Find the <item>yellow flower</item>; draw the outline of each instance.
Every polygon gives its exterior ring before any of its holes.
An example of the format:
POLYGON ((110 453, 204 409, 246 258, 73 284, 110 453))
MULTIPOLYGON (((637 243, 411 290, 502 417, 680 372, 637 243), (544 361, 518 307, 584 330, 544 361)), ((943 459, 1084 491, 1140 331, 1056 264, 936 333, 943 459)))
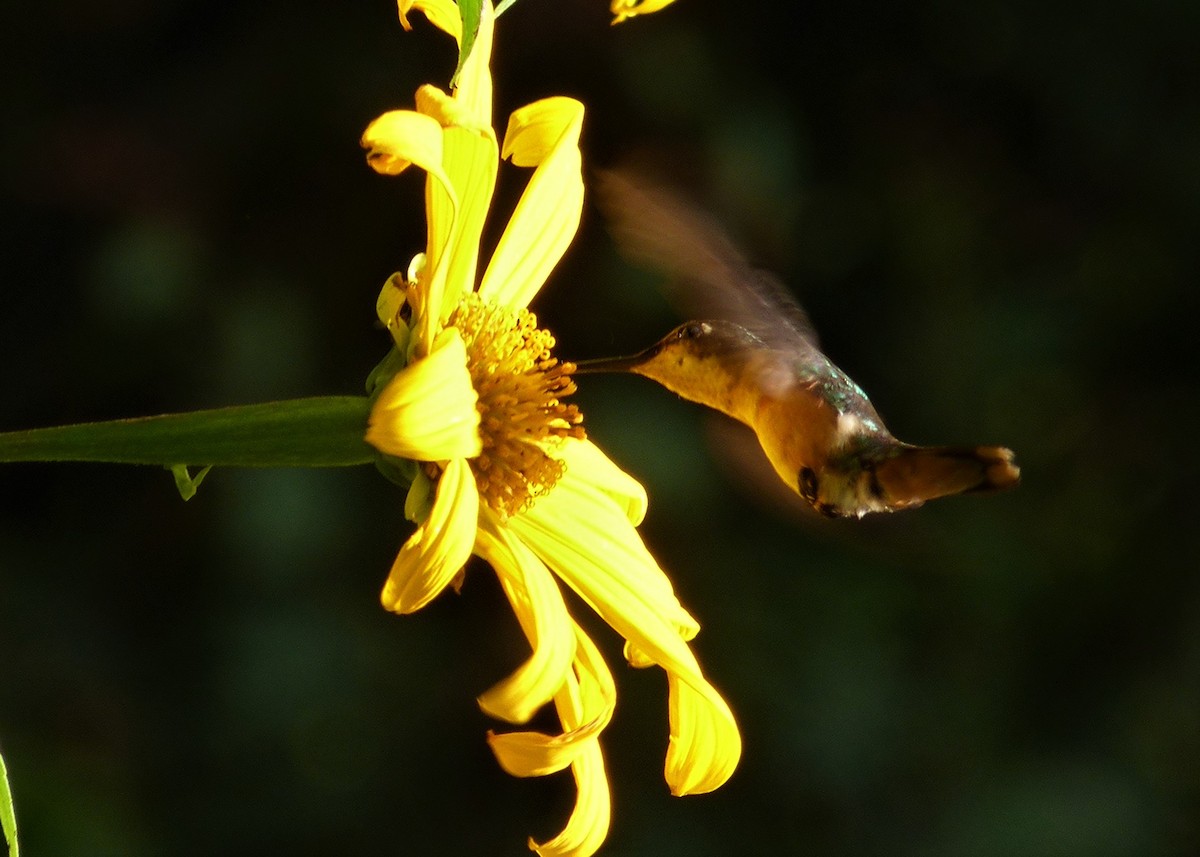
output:
MULTIPOLYGON (((740 737, 729 707, 705 679, 687 643, 699 630, 635 530, 647 510, 645 490, 584 437, 579 411, 561 401, 574 390, 570 364, 559 364, 549 353, 555 341, 526 308, 573 238, 583 201, 579 139, 584 106, 570 98, 546 98, 513 113, 500 150, 491 123, 490 55, 493 18, 486 2, 478 37, 451 96, 428 84, 416 93, 416 110, 389 111, 369 125, 362 138, 372 168, 393 175, 413 164, 426 171, 427 246, 403 275, 384 285, 377 308, 406 362, 375 399, 366 439, 382 453, 419 463, 404 509, 417 528, 401 549, 381 594, 385 608, 402 614, 418 610, 458 578, 471 553, 492 565, 533 652, 521 668, 479 697, 480 708, 498 719, 519 725, 552 700, 564 731, 556 736, 524 731, 488 735, 501 767, 517 776, 539 776, 571 767, 578 789, 576 808, 559 837, 530 847, 544 855, 591 855, 608 834, 610 801, 599 738, 616 705, 614 682, 601 656, 567 611, 557 580, 565 583, 626 640, 626 657, 633 666, 659 665, 668 673, 669 731, 664 777, 678 795, 715 790, 732 774, 740 755, 740 737), (479 242, 501 156, 534 171, 485 269, 479 274, 479 242)), ((401 21, 414 8, 458 40, 458 9, 448 0, 400 0, 401 21)))
POLYGON ((612 23, 616 24, 638 15, 649 14, 660 10, 671 4, 675 0, 610 0, 610 11, 615 16, 612 23))

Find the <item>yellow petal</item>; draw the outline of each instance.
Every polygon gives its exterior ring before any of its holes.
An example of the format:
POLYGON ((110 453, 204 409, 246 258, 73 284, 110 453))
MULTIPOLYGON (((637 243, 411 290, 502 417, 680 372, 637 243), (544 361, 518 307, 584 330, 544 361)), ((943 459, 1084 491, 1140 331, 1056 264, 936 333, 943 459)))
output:
MULTIPOLYGON (((540 498, 529 510, 511 519, 509 524, 548 566, 583 597, 616 630, 644 651, 653 652, 654 662, 662 664, 667 650, 694 662, 681 638, 693 636, 699 625, 679 604, 670 581, 648 551, 626 514, 627 506, 618 502, 608 490, 612 483, 593 484, 587 481, 588 468, 570 466, 589 459, 594 465, 599 459, 579 441, 548 451, 568 464, 564 475, 549 494, 540 498)), ((612 475, 612 470, 599 470, 601 474, 612 475)))
POLYGON ((573 624, 556 583, 544 564, 518 539, 511 535, 486 508, 480 518, 476 552, 493 566, 534 653, 519 669, 477 698, 481 709, 493 717, 515 723, 525 723, 558 692, 567 678, 576 650, 573 624))
POLYGON ((469 56, 458 75, 455 96, 471 113, 479 125, 491 127, 491 118, 493 95, 490 61, 493 40, 494 14, 491 0, 483 0, 478 31, 469 56))
POLYGON ((553 736, 538 732, 490 733, 488 740, 502 767, 512 775, 524 777, 545 775, 561 770, 573 762, 589 743, 594 743, 611 719, 616 703, 615 684, 602 656, 588 636, 574 621, 570 619, 576 644, 574 663, 554 697, 555 705, 565 732, 553 736))
POLYGON ((441 125, 431 117, 415 111, 395 110, 383 114, 368 125, 361 138, 362 147, 368 150, 367 159, 370 166, 382 174, 397 175, 413 163, 431 173, 441 173, 443 151, 441 125))
POLYGON ((573 481, 579 481, 609 495, 624 512, 630 523, 636 526, 642 522, 647 510, 647 495, 643 486, 609 459, 602 450, 590 441, 568 438, 552 453, 563 462, 573 481))
POLYGON ((552 736, 544 733, 532 731, 501 733, 488 732, 488 741, 501 767, 509 774, 519 777, 531 777, 548 775, 562 770, 573 763, 589 742, 593 744, 608 722, 608 718, 596 719, 575 730, 552 736))
POLYGON ((601 847, 608 833, 611 817, 611 801, 602 752, 598 743, 594 742, 585 747, 571 765, 577 789, 576 805, 563 831, 550 841, 540 844, 530 838, 528 847, 542 857, 590 857, 601 847))
POLYGON ((443 332, 431 354, 410 364, 391 379, 376 401, 369 414, 366 441, 386 454, 418 461, 439 461, 477 456, 482 448, 479 432, 479 415, 476 405, 478 397, 469 375, 465 346, 456 328, 448 328, 443 332))
POLYGON ((675 0, 613 0, 610 4, 610 10, 614 17, 613 24, 620 23, 625 20, 639 15, 652 13, 660 10, 671 4, 675 0))
POLYGON ((456 42, 460 40, 461 30, 461 17, 457 5, 451 0, 398 0, 399 18, 405 30, 412 30, 407 14, 414 9, 422 12, 435 26, 454 37, 456 42))
POLYGON ((446 319, 463 296, 474 289, 478 261, 480 238, 494 189, 499 158, 495 136, 486 118, 482 120, 466 104, 433 86, 424 85, 417 92, 417 110, 437 121, 443 128, 443 173, 453 193, 445 193, 432 183, 427 187, 428 261, 436 276, 441 296, 440 302, 430 305, 437 308, 439 321, 446 319))
POLYGON ((684 638, 695 633, 695 621, 679 606, 666 579, 643 546, 636 532, 608 496, 564 476, 551 493, 509 523, 531 548, 611 626, 629 641, 631 653, 664 667, 672 684, 672 723, 667 772, 672 789, 681 794, 713 789, 729 777, 740 756, 740 738, 729 708, 705 679, 684 638))
POLYGON ((451 582, 470 556, 475 541, 479 501, 473 474, 465 460, 455 459, 448 462, 438 482, 434 502, 428 519, 422 523, 401 549, 382 591, 381 602, 386 609, 399 613, 409 613, 419 609, 435 597, 451 582))
POLYGON ((399 327, 404 327, 407 332, 407 327, 399 316, 407 297, 407 286, 403 276, 397 272, 390 276, 385 282, 376 301, 377 318, 394 334, 399 327))
MULTIPOLYGON (((533 840, 529 842, 531 849, 546 857, 588 857, 598 849, 606 837, 610 823, 611 805, 608 783, 601 748, 598 740, 585 743, 571 763, 577 790, 576 805, 563 831, 551 840, 540 845, 533 840)), ((597 712, 607 710, 610 716, 616 697, 612 677, 599 652, 585 632, 576 623, 577 651, 575 674, 577 681, 569 681, 555 699, 561 722, 568 727, 577 726, 597 712)))
POLYGON ((665 778, 673 794, 677 796, 710 792, 726 782, 737 766, 741 752, 741 738, 731 711, 719 694, 706 682, 698 687, 692 682, 684 682, 678 676, 668 674, 670 735, 665 767, 665 778))
POLYGON ((536 167, 498 244, 478 290, 484 299, 501 305, 522 308, 528 305, 571 242, 577 229, 582 208, 583 192, 579 138, 583 115, 583 105, 571 98, 552 97, 531 104, 513 113, 505 137, 503 155, 518 165, 536 167))
POLYGON ((423 311, 425 307, 436 309, 442 307, 447 270, 436 263, 447 252, 446 245, 450 239, 459 204, 452 181, 443 168, 445 145, 443 128, 436 118, 423 112, 402 110, 385 113, 369 125, 362 138, 362 145, 368 149, 368 162, 380 173, 397 174, 413 163, 426 171, 428 178, 426 185, 427 214, 429 238, 427 249, 429 268, 427 303, 423 305, 414 322, 415 339, 413 345, 416 353, 422 356, 432 350, 434 337, 440 329, 443 318, 438 312, 423 311))

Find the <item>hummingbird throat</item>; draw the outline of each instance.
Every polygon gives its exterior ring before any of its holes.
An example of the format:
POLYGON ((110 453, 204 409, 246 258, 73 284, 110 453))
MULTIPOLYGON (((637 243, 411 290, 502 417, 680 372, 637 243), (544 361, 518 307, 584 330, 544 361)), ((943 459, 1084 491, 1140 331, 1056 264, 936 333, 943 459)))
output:
POLYGON ((536 316, 527 310, 504 307, 484 302, 473 292, 462 299, 447 322, 458 329, 466 345, 469 372, 478 397, 482 453, 469 461, 482 501, 504 517, 527 510, 539 496, 546 494, 564 473, 564 464, 545 451, 568 437, 584 440, 583 416, 575 405, 561 402, 575 391, 572 362, 561 363, 550 353, 556 341, 550 332, 537 326, 536 316))

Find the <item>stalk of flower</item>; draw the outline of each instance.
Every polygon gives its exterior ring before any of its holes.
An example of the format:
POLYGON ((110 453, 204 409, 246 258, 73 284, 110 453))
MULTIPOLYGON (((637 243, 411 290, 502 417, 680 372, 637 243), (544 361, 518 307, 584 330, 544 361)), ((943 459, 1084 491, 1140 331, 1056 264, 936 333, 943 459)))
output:
MULTIPOLYGON (((427 84, 417 92, 415 110, 389 111, 370 124, 362 139, 373 169, 395 175, 413 164, 426 172, 427 246, 407 271, 386 283, 377 306, 404 364, 377 393, 366 439, 385 455, 418 463, 404 512, 418 526, 398 554, 381 596, 385 608, 402 614, 418 610, 459 578, 467 558, 477 554, 493 567, 533 652, 525 664, 478 699, 484 712, 517 725, 553 701, 563 730, 555 736, 522 730, 488 737, 499 763, 514 776, 539 776, 571 767, 579 791, 575 810, 559 837, 529 846, 543 855, 589 855, 603 843, 609 824, 608 788, 599 738, 616 705, 613 680, 595 647, 569 615, 557 582, 562 580, 626 640, 626 657, 634 666, 660 665, 668 674, 670 734, 664 773, 673 794, 715 790, 732 774, 740 755, 740 737, 730 709, 705 678, 687 643, 699 630, 635 530, 646 510, 645 490, 586 439, 579 410, 562 401, 574 391, 573 366, 552 357, 553 338, 526 308, 570 243, 579 222, 583 196, 579 139, 584 106, 568 97, 545 98, 513 113, 501 149, 492 130, 490 56, 493 20, 490 4, 485 3, 473 50, 461 68, 452 95, 427 84), (480 237, 501 157, 534 170, 490 260, 478 277, 480 237)), ((416 8, 438 27, 460 40, 459 14, 450 0, 400 0, 401 22, 416 8)))

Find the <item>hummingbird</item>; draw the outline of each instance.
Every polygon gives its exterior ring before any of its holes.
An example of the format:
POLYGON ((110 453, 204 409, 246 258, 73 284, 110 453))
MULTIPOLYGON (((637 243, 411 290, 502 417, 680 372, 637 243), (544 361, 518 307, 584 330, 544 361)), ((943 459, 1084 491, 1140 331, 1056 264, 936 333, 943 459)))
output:
POLYGON ((890 433, 863 390, 820 350, 811 322, 787 289, 773 276, 750 265, 718 226, 692 207, 637 177, 614 171, 601 173, 596 184, 601 208, 618 245, 632 261, 670 276, 675 283, 672 294, 703 320, 686 321, 650 347, 630 356, 576 362, 576 373, 628 372, 647 377, 683 398, 716 410, 750 426, 779 478, 815 510, 828 517, 858 517, 920 506, 929 499, 972 492, 987 492, 1016 486, 1020 475, 1011 450, 1000 446, 921 446, 900 442, 890 433))

